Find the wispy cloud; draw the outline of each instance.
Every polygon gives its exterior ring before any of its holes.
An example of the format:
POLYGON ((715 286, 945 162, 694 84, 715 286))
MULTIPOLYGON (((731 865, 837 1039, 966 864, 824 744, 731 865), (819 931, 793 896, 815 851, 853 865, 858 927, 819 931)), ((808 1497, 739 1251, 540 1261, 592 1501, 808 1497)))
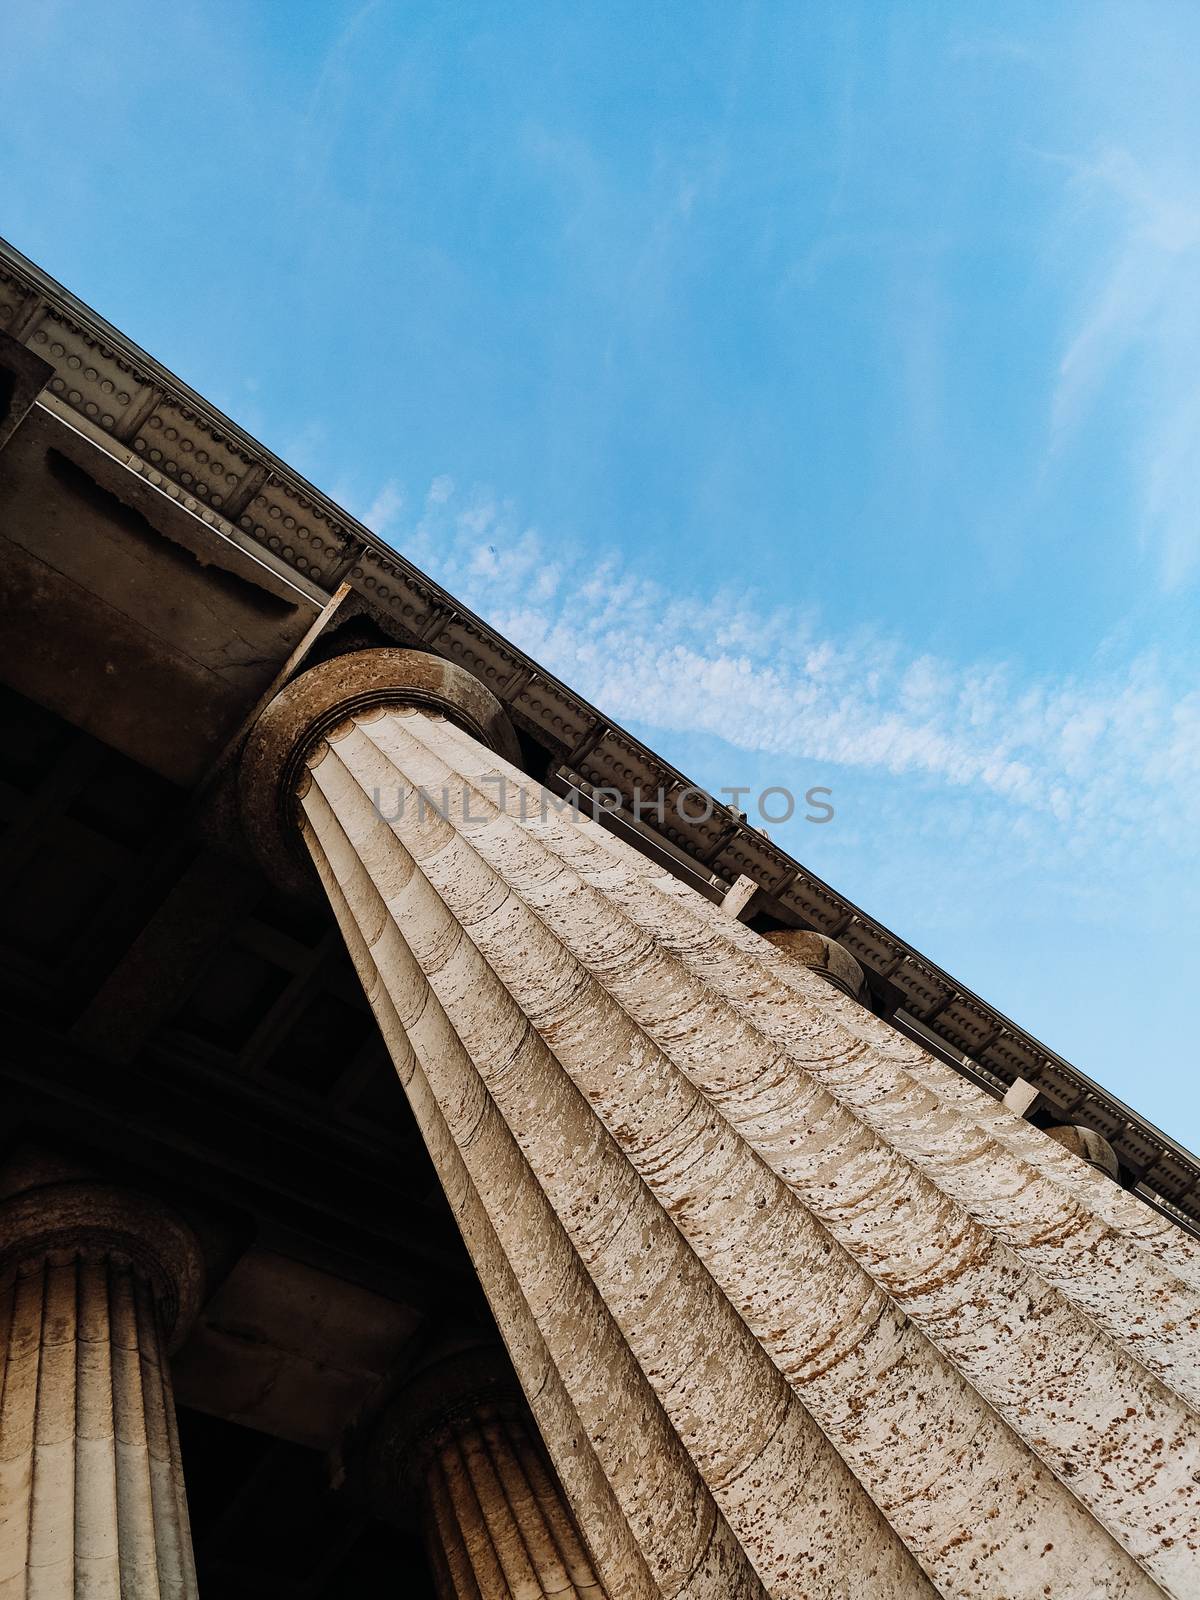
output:
POLYGON ((927 796, 964 806, 974 827, 1041 840, 1041 848, 1094 859, 1098 869, 1152 837, 1174 855, 1200 824, 1200 693, 1152 653, 1133 654, 1084 674, 1056 679, 1032 677, 1015 661, 952 665, 880 635, 837 635, 822 628, 819 619, 746 590, 691 594, 661 587, 620 556, 564 548, 521 523, 512 507, 485 493, 431 501, 402 548, 523 648, 617 719, 684 738, 711 737, 748 754, 819 770, 844 769, 920 785, 927 796))
POLYGON ((402 487, 396 479, 388 479, 380 488, 366 510, 363 520, 368 527, 377 534, 383 535, 393 526, 405 503, 405 497, 402 487))
POLYGON ((1070 163, 1075 225, 1080 229, 1099 222, 1106 235, 1097 270, 1081 294, 1068 329, 1053 396, 1052 423, 1055 450, 1060 452, 1086 424, 1099 401, 1119 382, 1133 399, 1130 465, 1135 477, 1141 540, 1156 555, 1164 587, 1182 586, 1200 566, 1200 415, 1200 182, 1184 174, 1151 171, 1126 148, 1111 146, 1086 163, 1070 163))

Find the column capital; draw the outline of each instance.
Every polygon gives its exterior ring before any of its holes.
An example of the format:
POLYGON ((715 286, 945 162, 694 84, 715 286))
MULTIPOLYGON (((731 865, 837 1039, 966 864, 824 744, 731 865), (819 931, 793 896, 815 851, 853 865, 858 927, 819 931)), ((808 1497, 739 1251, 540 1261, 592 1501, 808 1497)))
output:
POLYGON ((521 756, 515 733, 500 700, 480 679, 453 663, 423 650, 387 647, 357 651, 331 659, 298 675, 270 701, 251 730, 240 760, 239 805, 246 836, 273 880, 292 887, 308 861, 294 822, 295 797, 302 784, 305 757, 322 737, 354 714, 390 706, 413 706, 440 714, 509 761, 520 766, 521 756))
POLYGON ((832 984, 854 999, 861 999, 866 983, 862 966, 843 945, 829 937, 815 931, 796 929, 775 929, 761 935, 771 944, 805 966, 818 972, 832 984))
POLYGON ((380 1515, 392 1520, 417 1498, 430 1460, 455 1425, 473 1422, 483 1409, 508 1407, 514 1410, 522 1406, 520 1387, 501 1349, 494 1345, 469 1347, 439 1358, 412 1375, 380 1414, 371 1432, 367 1455, 370 1491, 380 1515))
POLYGON ((1048 1137, 1089 1165, 1117 1182, 1121 1181, 1118 1158, 1110 1143, 1101 1135, 1094 1130, 1081 1125, 1063 1124, 1044 1129, 1048 1137))
POLYGON ((175 1347, 186 1336, 203 1299, 204 1265, 199 1241, 187 1224, 150 1196, 86 1179, 42 1184, 0 1201, 0 1278, 29 1261, 67 1252, 88 1259, 123 1257, 151 1284, 168 1347, 175 1347))

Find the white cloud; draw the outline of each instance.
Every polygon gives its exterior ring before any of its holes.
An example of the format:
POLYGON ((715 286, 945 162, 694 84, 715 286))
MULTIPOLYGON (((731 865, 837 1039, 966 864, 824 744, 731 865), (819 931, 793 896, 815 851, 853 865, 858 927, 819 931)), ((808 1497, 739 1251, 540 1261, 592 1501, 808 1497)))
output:
POLYGON ((737 750, 818 771, 834 767, 922 785, 925 792, 970 812, 954 824, 984 832, 984 816, 1008 839, 1027 840, 1029 849, 1094 855, 1097 870, 1150 837, 1176 852, 1200 823, 1200 693, 1151 653, 1134 654, 1076 677, 1031 679, 1015 663, 952 664, 882 637, 839 637, 821 629, 815 617, 779 605, 769 610, 753 592, 668 593, 613 553, 584 552, 551 544, 491 494, 478 494, 457 514, 445 505, 426 511, 405 552, 529 653, 616 719, 680 737, 712 736, 737 750))
POLYGON ((1140 539, 1156 558, 1164 588, 1182 586, 1200 567, 1200 397, 1195 376, 1200 367, 1200 177, 1150 171, 1125 148, 1110 148, 1088 163, 1072 164, 1073 225, 1079 229, 1098 221, 1108 231, 1098 270, 1078 297, 1058 370, 1052 404, 1052 435, 1058 453, 1083 429, 1102 394, 1119 382, 1133 402, 1129 460, 1135 478, 1140 539))
POLYGON ((401 485, 394 479, 389 479, 382 486, 373 498, 362 519, 368 528, 382 536, 395 522, 405 504, 405 497, 401 485))

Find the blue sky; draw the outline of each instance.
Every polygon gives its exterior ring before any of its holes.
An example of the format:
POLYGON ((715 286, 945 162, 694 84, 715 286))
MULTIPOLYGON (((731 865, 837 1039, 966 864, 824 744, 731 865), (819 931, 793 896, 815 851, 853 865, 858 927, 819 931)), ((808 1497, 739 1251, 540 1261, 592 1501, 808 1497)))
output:
POLYGON ((1167 4, 567 4, 109 3, 9 0, 0 68, 0 232, 548 665, 703 783, 831 787, 836 820, 778 830, 801 860, 1186 1144, 1200 1145, 1194 1014, 1200 811, 1200 8, 1167 4))

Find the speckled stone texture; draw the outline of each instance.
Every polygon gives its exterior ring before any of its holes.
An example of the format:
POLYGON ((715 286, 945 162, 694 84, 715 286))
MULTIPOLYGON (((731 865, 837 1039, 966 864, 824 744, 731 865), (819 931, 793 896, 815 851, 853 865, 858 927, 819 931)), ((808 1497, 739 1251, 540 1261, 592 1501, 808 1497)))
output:
POLYGON ((0 1598, 14 1600, 193 1600, 197 1592, 167 1354, 170 1333, 193 1308, 198 1289, 199 1253, 186 1229, 149 1203, 95 1186, 68 1184, 32 1191, 0 1209, 0 1598))
POLYGON ((587 820, 565 816, 539 786, 465 732, 428 709, 362 709, 317 740, 299 784, 301 826, 563 1484, 611 1595, 705 1597, 1032 1597, 1077 1600, 1197 1593, 1200 1564, 1200 1261, 1193 1240, 982 1095, 815 974, 587 820))

